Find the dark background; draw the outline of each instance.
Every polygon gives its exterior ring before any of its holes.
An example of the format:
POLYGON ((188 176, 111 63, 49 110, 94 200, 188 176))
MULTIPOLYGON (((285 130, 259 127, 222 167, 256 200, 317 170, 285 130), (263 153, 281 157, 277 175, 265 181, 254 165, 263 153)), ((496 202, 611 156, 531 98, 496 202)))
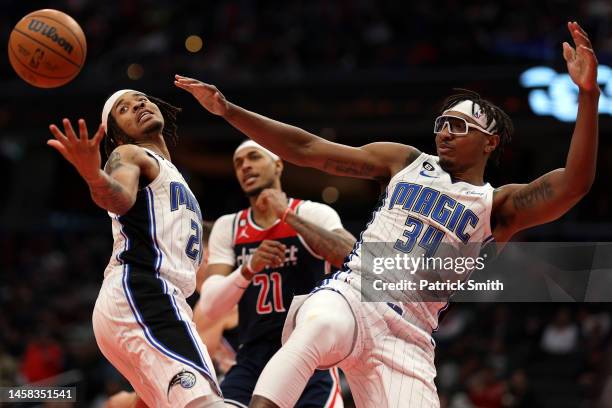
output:
MULTIPOLYGON (((47 146, 48 124, 83 117, 93 131, 106 97, 119 88, 134 88, 164 99, 184 109, 179 118, 180 142, 171 152, 201 204, 206 220, 248 206, 232 173, 231 152, 244 137, 220 119, 205 112, 192 97, 172 85, 175 72, 216 84, 230 101, 342 143, 357 145, 383 140, 407 143, 434 154, 433 122, 444 98, 456 87, 473 89, 500 106, 512 117, 517 131, 499 166, 487 168, 487 180, 496 186, 512 182, 527 182, 549 170, 563 166, 574 124, 532 114, 528 101, 529 91, 520 85, 518 76, 528 68, 545 65, 565 74, 560 43, 571 40, 566 28, 567 20, 578 20, 590 34, 601 65, 612 66, 612 4, 607 0, 485 1, 190 1, 130 0, 113 3, 89 0, 35 1, 1 0, 0 29, 5 48, 0 57, 0 172, 3 184, 0 205, 0 382, 4 385, 20 384, 67 372, 60 381, 79 383, 81 406, 95 405, 120 385, 116 375, 99 354, 91 331, 90 315, 111 249, 109 218, 90 199, 86 186, 69 164, 47 146), (77 78, 66 86, 50 90, 33 88, 18 78, 8 63, 6 44, 13 25, 28 12, 45 7, 60 9, 77 19, 86 34, 88 49, 86 64, 77 78), (203 48, 194 54, 185 49, 185 39, 194 33, 203 39, 203 48)), ((612 406, 610 304, 480 304, 452 306, 439 332, 437 355, 439 389, 443 406, 461 407, 612 406), (566 339, 561 351, 550 345, 549 338, 566 339)), ((601 114, 597 179, 589 195, 560 220, 519 234, 517 241, 609 241, 612 236, 609 176, 612 165, 612 117, 601 114)), ((368 221, 380 190, 376 183, 328 176, 316 171, 287 165, 282 184, 288 195, 320 201, 325 187, 335 188, 339 196, 333 204, 348 229, 357 235, 368 221)), ((612 98, 612 78, 609 85, 602 83, 602 98, 612 98)))

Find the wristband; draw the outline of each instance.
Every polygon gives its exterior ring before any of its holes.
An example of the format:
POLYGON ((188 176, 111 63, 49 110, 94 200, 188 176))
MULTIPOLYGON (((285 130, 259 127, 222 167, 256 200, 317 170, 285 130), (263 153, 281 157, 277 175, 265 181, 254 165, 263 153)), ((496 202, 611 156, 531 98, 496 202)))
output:
POLYGON ((240 267, 240 274, 242 278, 246 281, 247 285, 244 289, 248 288, 248 284, 255 274, 252 269, 251 266, 251 262, 252 256, 249 256, 247 262, 240 267), (244 275, 246 274, 247 276, 244 275))
POLYGON ((235 272, 238 272, 236 277, 233 281, 234 285, 242 290, 244 290, 248 287, 250 283, 250 279, 248 279, 244 276, 245 268, 250 272, 250 269, 244 265, 238 268, 237 268, 235 272))

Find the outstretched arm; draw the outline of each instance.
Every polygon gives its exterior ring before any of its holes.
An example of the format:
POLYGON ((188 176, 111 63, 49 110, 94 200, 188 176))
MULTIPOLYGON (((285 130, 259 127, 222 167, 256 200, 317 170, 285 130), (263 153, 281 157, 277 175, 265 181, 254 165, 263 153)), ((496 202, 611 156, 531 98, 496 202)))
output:
POLYGON ((505 241, 515 232, 531 226, 542 224, 557 219, 575 205, 589 190, 594 180, 596 168, 598 137, 598 103, 600 92, 597 82, 597 61, 588 36, 578 24, 574 22, 567 25, 576 45, 576 50, 567 43, 563 43, 563 54, 567 64, 570 76, 579 88, 577 119, 565 166, 548 173, 528 184, 522 185, 517 184, 504 186, 497 191, 494 206, 499 227, 496 236, 497 241, 505 241))
POLYGON ((175 85, 191 93, 205 109, 224 118, 233 126, 249 137, 277 154, 282 158, 299 166, 313 167, 332 174, 368 179, 387 180, 402 168, 413 161, 420 153, 417 149, 406 145, 394 143, 375 143, 360 147, 353 147, 331 142, 297 127, 277 121, 247 110, 229 102, 216 87, 194 79, 176 75, 175 85))
POLYGON ((61 153, 63 157, 73 165, 88 185, 93 201, 100 207, 115 214, 123 215, 131 208, 136 199, 140 169, 138 165, 139 149, 134 146, 121 146, 114 150, 107 162, 103 172, 101 168, 101 158, 99 149, 100 143, 104 135, 104 129, 101 124, 93 138, 89 139, 86 125, 83 119, 79 120, 79 136, 78 139, 68 119, 64 119, 63 124, 65 133, 60 131, 56 125, 50 125, 50 131, 56 137, 46 143, 61 153))

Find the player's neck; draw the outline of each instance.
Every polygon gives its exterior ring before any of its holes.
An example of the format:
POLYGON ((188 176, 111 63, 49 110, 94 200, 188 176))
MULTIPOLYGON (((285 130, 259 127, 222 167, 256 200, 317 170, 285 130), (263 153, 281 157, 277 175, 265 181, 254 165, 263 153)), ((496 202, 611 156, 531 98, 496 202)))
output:
POLYGON ((456 181, 461 181, 477 186, 482 186, 485 184, 484 179, 484 166, 486 163, 482 166, 474 166, 466 169, 454 171, 450 173, 454 183, 456 181))
POLYGON ((159 154, 163 157, 169 161, 171 161, 171 157, 169 152, 165 143, 162 138, 161 142, 152 140, 149 140, 138 142, 137 143, 138 146, 149 149, 159 154))
POLYGON ((278 218, 276 214, 269 208, 265 210, 258 209, 255 205, 255 201, 251 201, 251 212, 254 222, 259 226, 265 229, 269 227, 275 223, 278 218))

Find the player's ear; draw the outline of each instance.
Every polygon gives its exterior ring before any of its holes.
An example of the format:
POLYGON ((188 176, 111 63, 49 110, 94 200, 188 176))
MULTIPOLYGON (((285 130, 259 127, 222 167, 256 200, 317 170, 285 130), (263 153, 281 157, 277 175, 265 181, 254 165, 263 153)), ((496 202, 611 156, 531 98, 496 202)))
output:
POLYGON ((279 176, 281 175, 284 168, 284 166, 282 160, 281 161, 280 159, 275 161, 275 174, 279 176))
POLYGON ((490 154, 496 149, 499 144, 500 140, 500 136, 496 134, 495 135, 491 135, 486 138, 485 149, 485 153, 490 154))

